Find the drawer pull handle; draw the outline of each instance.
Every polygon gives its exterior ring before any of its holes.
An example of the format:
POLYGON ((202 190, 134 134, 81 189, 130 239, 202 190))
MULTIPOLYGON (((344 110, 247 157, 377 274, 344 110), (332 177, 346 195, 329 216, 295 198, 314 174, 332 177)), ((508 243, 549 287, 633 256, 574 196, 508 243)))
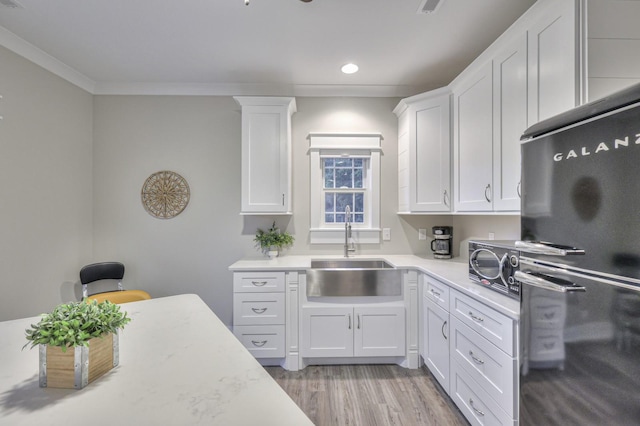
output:
POLYGON ((544 343, 543 345, 545 349, 549 350, 553 348, 554 348, 555 344, 555 342, 551 342, 553 343, 544 343))
POLYGON ((257 347, 263 347, 267 342, 267 340, 259 341, 251 340, 252 344, 257 347))
POLYGON ((433 295, 436 297, 440 297, 440 293, 432 289, 430 291, 432 294, 433 295))
POLYGON ((483 416, 486 414, 482 411, 478 409, 474 406, 474 402, 473 399, 470 398, 469 401, 471 407, 478 415, 483 416))
POLYGON ((470 349, 469 354, 475 363, 476 362, 478 364, 483 365, 485 362, 482 360, 476 357, 472 351, 470 349))
POLYGON ((252 285, 261 287, 267 284, 267 281, 251 281, 252 285))
POLYGON ((479 322, 483 322, 484 320, 485 319, 474 315, 472 311, 469 311, 469 315, 474 321, 479 322))
POLYGON ((252 311, 257 314, 262 314, 267 311, 268 308, 252 308, 252 311))

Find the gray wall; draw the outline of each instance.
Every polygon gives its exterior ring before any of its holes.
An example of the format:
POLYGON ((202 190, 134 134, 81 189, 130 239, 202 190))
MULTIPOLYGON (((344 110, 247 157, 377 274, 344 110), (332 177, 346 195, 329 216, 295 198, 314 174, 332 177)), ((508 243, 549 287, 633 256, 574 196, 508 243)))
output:
POLYGON ((0 122, 0 232, 0 320, 36 315, 49 310, 56 304, 73 299, 79 269, 91 256, 92 226, 92 96, 84 91, 0 46, 0 115, 4 117, 0 122))

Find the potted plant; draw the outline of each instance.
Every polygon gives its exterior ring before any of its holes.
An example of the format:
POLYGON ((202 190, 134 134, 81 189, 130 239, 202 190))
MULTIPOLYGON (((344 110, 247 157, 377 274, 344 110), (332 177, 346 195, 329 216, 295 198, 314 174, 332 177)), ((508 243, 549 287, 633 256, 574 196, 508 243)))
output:
POLYGON ((82 388, 119 364, 118 347, 118 330, 123 328, 130 320, 126 313, 121 311, 119 306, 108 301, 101 303, 80 301, 58 305, 51 313, 43 314, 41 320, 26 330, 26 337, 28 341, 23 348, 39 346, 40 353, 39 374, 41 387, 82 388))
POLYGON ((276 226, 275 220, 272 226, 266 232, 261 229, 258 229, 254 240, 264 253, 268 255, 272 259, 278 256, 279 250, 292 245, 294 241, 294 237, 286 231, 282 233, 276 226))

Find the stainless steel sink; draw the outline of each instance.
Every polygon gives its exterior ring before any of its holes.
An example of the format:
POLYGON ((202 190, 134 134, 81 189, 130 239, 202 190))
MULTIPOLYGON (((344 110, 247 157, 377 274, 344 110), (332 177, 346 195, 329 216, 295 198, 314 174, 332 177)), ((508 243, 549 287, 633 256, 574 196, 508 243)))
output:
POLYGON ((340 297, 361 296, 400 296, 402 292, 402 279, 401 272, 383 260, 338 259, 312 260, 311 267, 307 272, 307 297, 321 297, 336 296, 340 297))

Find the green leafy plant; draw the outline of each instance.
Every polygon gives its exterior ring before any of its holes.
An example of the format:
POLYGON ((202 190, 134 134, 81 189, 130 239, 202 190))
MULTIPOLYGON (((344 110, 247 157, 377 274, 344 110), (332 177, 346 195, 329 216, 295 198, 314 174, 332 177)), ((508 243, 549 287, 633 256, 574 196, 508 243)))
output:
POLYGON ((28 346, 32 348, 41 344, 61 347, 64 353, 67 347, 87 346, 90 339, 103 336, 109 333, 114 333, 123 328, 131 320, 126 313, 121 311, 119 306, 108 301, 101 303, 93 302, 71 302, 59 305, 50 313, 43 314, 39 323, 31 325, 31 328, 26 330, 26 338, 28 342, 24 345, 23 349, 28 346))
POLYGON ((275 220, 272 226, 266 232, 261 229, 258 229, 254 240, 259 247, 264 251, 268 251, 270 248, 274 247, 278 249, 281 249, 292 245, 294 241, 294 237, 286 231, 282 233, 276 226, 275 220))

